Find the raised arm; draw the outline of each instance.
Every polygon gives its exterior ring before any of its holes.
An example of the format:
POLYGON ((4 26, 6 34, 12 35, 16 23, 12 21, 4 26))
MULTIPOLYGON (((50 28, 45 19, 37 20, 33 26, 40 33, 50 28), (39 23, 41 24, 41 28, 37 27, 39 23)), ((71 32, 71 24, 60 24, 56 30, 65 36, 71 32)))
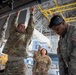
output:
POLYGON ((11 26, 9 30, 10 35, 14 32, 18 24, 19 13, 21 12, 16 12, 16 15, 15 15, 13 20, 11 24, 11 26))
POLYGON ((28 35, 32 34, 34 29, 34 25, 33 18, 33 14, 34 8, 32 7, 28 10, 30 10, 30 17, 28 25, 26 31, 28 35))
POLYGON ((17 27, 18 23, 18 20, 20 12, 18 12, 20 11, 16 12, 16 14, 11 24, 15 27, 17 27))
POLYGON ((2 45, 3 41, 5 38, 5 33, 7 28, 10 15, 8 15, 1 29, 0 38, 0 48, 2 45))
POLYGON ((27 48, 28 46, 31 42, 31 38, 33 34, 34 29, 34 25, 33 22, 34 24, 33 19, 33 12, 34 8, 32 6, 30 9, 30 17, 28 25, 26 31, 25 35, 27 35, 26 41, 27 40, 25 45, 26 45, 27 48))

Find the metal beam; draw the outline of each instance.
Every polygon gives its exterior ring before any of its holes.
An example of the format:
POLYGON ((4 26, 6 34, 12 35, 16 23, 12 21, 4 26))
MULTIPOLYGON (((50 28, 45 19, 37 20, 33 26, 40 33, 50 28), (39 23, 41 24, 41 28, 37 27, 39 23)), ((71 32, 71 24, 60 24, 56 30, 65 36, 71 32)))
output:
POLYGON ((15 10, 8 10, 4 12, 1 14, 0 15, 0 16, 4 16, 5 18, 6 15, 11 13, 12 14, 13 14, 17 11, 22 11, 27 9, 27 8, 38 4, 37 1, 32 1, 28 3, 26 3, 15 8, 13 9, 15 10))
POLYGON ((69 11, 74 10, 76 9, 76 2, 64 5, 60 6, 57 4, 56 0, 54 0, 54 1, 56 5, 57 6, 46 10, 42 9, 40 5, 38 5, 38 7, 43 15, 47 18, 48 21, 50 21, 49 15, 51 15, 55 14, 60 13, 63 18, 64 18, 66 22, 71 22, 76 21, 76 16, 68 18, 66 18, 62 15, 62 11, 63 12, 71 10, 69 11))

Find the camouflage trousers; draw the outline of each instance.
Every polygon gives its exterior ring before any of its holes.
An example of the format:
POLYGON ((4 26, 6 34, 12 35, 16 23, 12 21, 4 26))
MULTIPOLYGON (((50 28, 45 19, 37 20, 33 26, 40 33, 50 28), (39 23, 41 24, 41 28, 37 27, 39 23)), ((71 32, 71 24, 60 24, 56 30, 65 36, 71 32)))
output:
POLYGON ((48 75, 48 73, 46 72, 36 72, 35 75, 48 75))
POLYGON ((10 61, 7 62, 5 71, 3 75, 26 75, 26 66, 24 60, 25 59, 20 59, 22 60, 10 61))

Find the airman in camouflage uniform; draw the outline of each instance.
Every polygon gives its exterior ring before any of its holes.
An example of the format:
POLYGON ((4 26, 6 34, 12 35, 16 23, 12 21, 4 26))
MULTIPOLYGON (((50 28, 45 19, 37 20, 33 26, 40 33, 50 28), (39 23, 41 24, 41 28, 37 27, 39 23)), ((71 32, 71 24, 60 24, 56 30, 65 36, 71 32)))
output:
MULTIPOLYGON (((42 53, 41 56, 38 57, 34 65, 33 70, 33 74, 36 75, 48 75, 48 71, 50 67, 51 63, 52 64, 51 60, 49 56, 45 55, 43 57, 42 53)), ((42 50, 43 50, 43 49, 42 48, 42 50)), ((41 50, 41 52, 42 52, 42 51, 41 50)))
POLYGON ((31 7, 30 10, 30 17, 29 22, 27 28, 25 28, 24 24, 20 23, 22 24, 18 24, 18 21, 19 13, 18 11, 12 23, 12 25, 9 31, 9 37, 6 43, 5 47, 3 51, 4 53, 8 54, 8 61, 6 65, 5 74, 3 75, 25 75, 25 70, 26 68, 24 60, 26 57, 26 50, 28 46, 32 36, 34 28, 33 19, 33 7, 31 7))
POLYGON ((58 45, 58 49, 57 49, 59 61, 59 67, 60 75, 76 75, 76 27, 72 25, 67 24, 61 16, 57 15, 55 16, 51 19, 51 21, 49 27, 53 29, 56 33, 60 35, 60 39, 58 45))

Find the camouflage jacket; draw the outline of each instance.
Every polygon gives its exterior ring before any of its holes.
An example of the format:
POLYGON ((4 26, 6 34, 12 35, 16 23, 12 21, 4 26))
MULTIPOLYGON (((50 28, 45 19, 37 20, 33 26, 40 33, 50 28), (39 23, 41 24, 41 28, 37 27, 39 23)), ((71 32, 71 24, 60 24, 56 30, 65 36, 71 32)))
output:
POLYGON ((18 24, 18 16, 15 16, 13 20, 12 24, 9 30, 9 37, 7 41, 4 49, 3 52, 9 55, 9 56, 13 56, 16 57, 14 56, 19 57, 26 57, 26 49, 30 42, 33 32, 34 28, 33 19, 33 15, 30 15, 30 17, 28 25, 25 32, 24 33, 20 33, 16 31, 16 28, 18 24))
POLYGON ((76 27, 72 25, 68 25, 67 31, 64 37, 61 37, 59 41, 58 48, 58 53, 59 61, 59 65, 60 75, 76 75, 76 27))
POLYGON ((41 72, 43 68, 44 70, 45 68, 45 72, 47 72, 49 70, 50 66, 52 63, 50 57, 46 55, 45 57, 39 56, 40 57, 36 60, 36 64, 35 62, 33 69, 33 72, 41 72))

